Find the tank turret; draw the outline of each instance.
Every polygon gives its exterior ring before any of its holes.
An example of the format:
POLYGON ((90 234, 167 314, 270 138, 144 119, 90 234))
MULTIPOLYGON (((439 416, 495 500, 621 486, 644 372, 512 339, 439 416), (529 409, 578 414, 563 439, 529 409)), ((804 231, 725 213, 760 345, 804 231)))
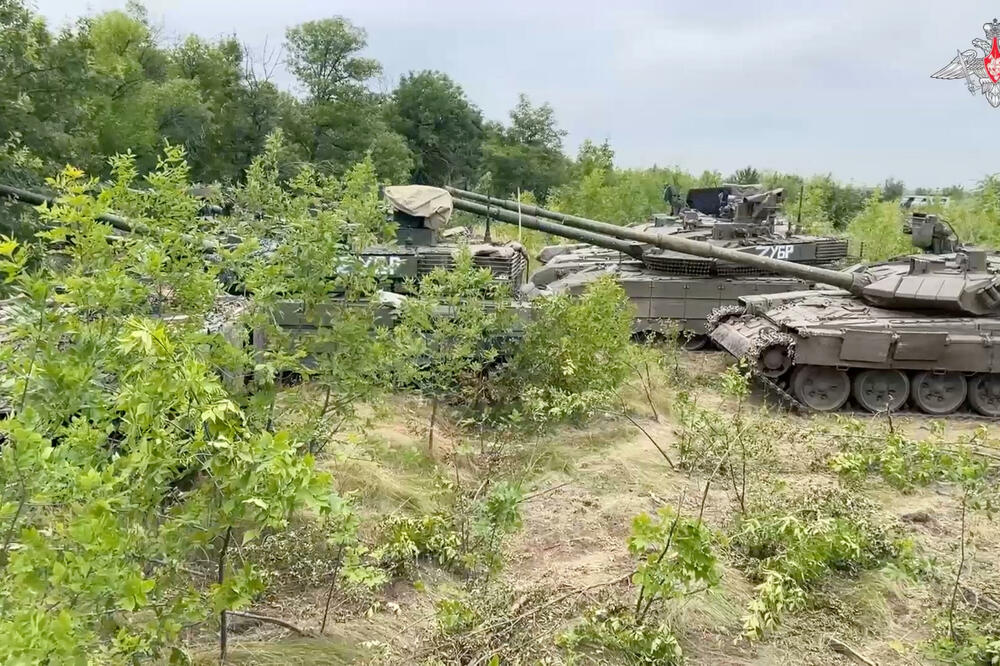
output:
MULTIPOLYGON (((393 281, 393 291, 403 291, 406 279, 422 277, 436 268, 448 269, 454 265, 454 257, 461 247, 455 241, 454 229, 445 230, 453 209, 453 201, 449 193, 440 188, 417 185, 384 187, 383 195, 389 206, 389 217, 397 226, 395 243, 366 248, 362 253, 365 261, 379 264, 385 268, 384 274, 393 281)), ((489 269, 497 280, 509 284, 515 292, 519 289, 527 269, 527 258, 522 247, 516 243, 497 244, 484 240, 480 243, 468 242, 463 244, 471 254, 474 265, 489 269)))
POLYGON ((506 208, 479 203, 463 198, 455 198, 455 208, 582 241, 589 242, 582 231, 655 247, 662 250, 711 259, 754 268, 764 273, 785 276, 841 288, 871 304, 886 308, 913 309, 980 315, 1000 312, 1000 275, 988 269, 984 252, 971 249, 960 250, 952 256, 918 256, 910 259, 906 271, 859 268, 848 273, 794 261, 791 250, 775 249, 773 245, 731 248, 674 234, 659 234, 563 214, 534 207, 525 207, 533 212, 560 217, 566 224, 543 220, 524 211, 519 215, 506 208))

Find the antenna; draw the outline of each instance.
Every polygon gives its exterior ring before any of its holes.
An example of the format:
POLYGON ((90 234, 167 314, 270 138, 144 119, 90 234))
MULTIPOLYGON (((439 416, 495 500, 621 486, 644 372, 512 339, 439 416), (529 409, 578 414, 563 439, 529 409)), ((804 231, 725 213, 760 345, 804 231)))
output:
POLYGON ((800 189, 796 224, 796 233, 801 232, 801 228, 802 210, 804 195, 804 182, 800 185, 800 189))

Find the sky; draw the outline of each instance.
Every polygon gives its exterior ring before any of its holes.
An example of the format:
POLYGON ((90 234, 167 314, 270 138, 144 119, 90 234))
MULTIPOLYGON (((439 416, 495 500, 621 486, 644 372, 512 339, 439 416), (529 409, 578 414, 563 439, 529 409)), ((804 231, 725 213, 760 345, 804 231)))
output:
MULTIPOLYGON (((566 135, 565 148, 572 155, 582 140, 610 141, 620 167, 677 166, 690 171, 719 170, 725 175, 743 166, 808 174, 831 173, 840 180, 873 185, 891 176, 913 186, 973 185, 986 174, 1000 171, 994 150, 1000 145, 1000 108, 992 108, 982 95, 971 96, 962 80, 937 80, 929 77, 984 33, 982 26, 1000 12, 996 3, 934 0, 751 1, 603 0, 508 0, 501 3, 470 0, 298 0, 255 2, 251 0, 148 0, 144 3, 167 43, 193 32, 210 39, 235 34, 255 53, 279 48, 286 28, 300 22, 339 15, 368 30, 367 55, 381 61, 385 72, 373 86, 387 92, 410 70, 437 69, 453 77, 488 118, 504 120, 522 91, 535 103, 550 102, 566 135)), ((38 9, 55 28, 79 16, 124 6, 124 0, 34 0, 38 9)), ((290 89, 296 84, 285 71, 277 71, 275 81, 290 89)))

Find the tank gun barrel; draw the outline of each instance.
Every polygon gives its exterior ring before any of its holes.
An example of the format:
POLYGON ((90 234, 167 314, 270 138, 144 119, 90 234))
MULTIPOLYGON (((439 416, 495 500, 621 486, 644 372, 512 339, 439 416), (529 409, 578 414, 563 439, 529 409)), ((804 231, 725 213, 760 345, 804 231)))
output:
MULTIPOLYGON (((521 215, 515 212, 518 203, 447 187, 453 196, 456 209, 539 230, 603 247, 610 247, 610 241, 630 241, 696 256, 719 259, 729 262, 756 267, 764 271, 838 287, 860 295, 869 280, 864 273, 848 273, 781 260, 667 234, 654 234, 585 218, 566 215, 561 218, 564 224, 546 220, 526 212, 564 215, 532 206, 521 206, 521 215), (472 194, 477 198, 473 200, 466 194, 472 194)), ((635 244, 625 244, 630 250, 620 250, 640 259, 642 254, 635 255, 635 244)))
MULTIPOLYGON (((56 202, 56 198, 38 193, 6 185, 0 184, 0 197, 4 197, 21 203, 38 206, 42 205, 53 206, 56 202)), ((143 224, 132 221, 112 213, 101 213, 96 219, 107 223, 117 230, 127 233, 134 233, 146 235, 156 235, 155 231, 143 224)), ((213 251, 218 249, 217 245, 205 239, 201 244, 203 250, 213 251)), ((184 234, 182 238, 190 242, 196 242, 190 237, 184 234)))
MULTIPOLYGON (((602 234, 615 235, 615 232, 624 230, 621 226, 568 214, 510 200, 501 199, 462 189, 446 186, 445 189, 456 199, 462 199, 508 210, 513 212, 540 218, 546 218, 567 226, 602 234)), ((628 238, 628 235, 621 235, 622 238, 628 238)))
POLYGON ((589 231, 571 227, 531 215, 520 215, 509 210, 459 198, 454 198, 453 203, 455 209, 473 214, 498 220, 507 223, 563 237, 620 252, 638 259, 642 258, 642 248, 639 244, 589 231))
MULTIPOLYGON (((56 198, 10 186, 0 184, 0 194, 10 199, 35 206, 44 205, 53 206, 56 202, 56 198)), ((120 216, 109 213, 100 214, 97 219, 106 222, 116 229, 129 233, 143 233, 148 231, 145 227, 133 223, 120 216)))

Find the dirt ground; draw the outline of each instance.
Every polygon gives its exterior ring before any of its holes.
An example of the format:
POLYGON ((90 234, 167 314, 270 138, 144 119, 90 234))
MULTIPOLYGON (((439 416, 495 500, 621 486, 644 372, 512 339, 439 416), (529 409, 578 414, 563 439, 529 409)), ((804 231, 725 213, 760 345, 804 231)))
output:
MULTIPOLYGON (((685 508, 697 512, 702 478, 671 467, 650 441, 651 437, 676 462, 677 425, 671 415, 672 391, 662 382, 654 399, 658 421, 637 386, 631 388, 629 400, 642 431, 621 417, 599 417, 583 428, 567 427, 540 442, 522 508, 524 526, 506 543, 506 564, 495 583, 512 600, 507 611, 516 621, 507 634, 518 643, 518 654, 535 654, 541 663, 564 663, 564 657, 554 645, 554 636, 572 623, 587 606, 635 599, 626 578, 635 564, 625 547, 630 521, 638 514, 681 502, 685 508)), ((781 628, 758 645, 740 638, 741 617, 753 594, 753 584, 724 560, 723 579, 717 590, 688 599, 670 611, 668 621, 675 628, 689 664, 931 664, 919 644, 930 636, 933 614, 942 606, 941 591, 948 583, 925 583, 881 570, 827 581, 805 610, 792 614, 781 628), (849 645, 857 657, 833 650, 830 639, 849 645)), ((353 663, 419 663, 430 659, 435 628, 434 601, 461 588, 462 581, 430 565, 422 565, 418 579, 394 582, 371 601, 343 600, 334 608, 335 621, 324 637, 303 637, 271 625, 240 626, 230 642, 233 663, 286 664, 353 663)), ((374 515, 402 508, 432 510, 436 480, 452 473, 467 474, 455 458, 458 434, 445 426, 435 438, 435 454, 427 456, 421 403, 399 398, 379 416, 369 437, 346 454, 322 460, 342 491, 354 491, 364 510, 374 515)), ((943 576, 953 576, 960 538, 961 504, 953 486, 938 483, 904 494, 872 479, 864 489, 900 526, 943 576)), ((836 446, 821 435, 809 438, 790 436, 776 443, 775 477, 791 487, 837 483, 826 461, 836 446)), ((983 515, 969 514, 971 564, 963 581, 963 596, 1000 592, 1000 528, 983 515)), ((312 632, 319 626, 325 589, 280 590, 253 610, 291 620, 312 632)), ((727 416, 712 380, 726 365, 724 354, 699 353, 681 358, 687 388, 704 405, 719 405, 721 419, 727 416)), ((789 433, 841 428, 843 417, 804 417, 781 412, 754 393, 749 409, 769 409, 770 418, 781 419, 789 433)), ((705 522, 721 530, 734 509, 731 495, 722 487, 710 489, 705 506, 705 522)), ((934 425, 927 419, 906 416, 893 425, 915 438, 926 436, 934 425)), ((943 422, 947 440, 970 432, 983 424, 960 419, 943 422)), ((199 658, 207 663, 215 655, 207 637, 199 658)), ((1000 427, 990 425, 989 440, 1000 441, 1000 427)))

